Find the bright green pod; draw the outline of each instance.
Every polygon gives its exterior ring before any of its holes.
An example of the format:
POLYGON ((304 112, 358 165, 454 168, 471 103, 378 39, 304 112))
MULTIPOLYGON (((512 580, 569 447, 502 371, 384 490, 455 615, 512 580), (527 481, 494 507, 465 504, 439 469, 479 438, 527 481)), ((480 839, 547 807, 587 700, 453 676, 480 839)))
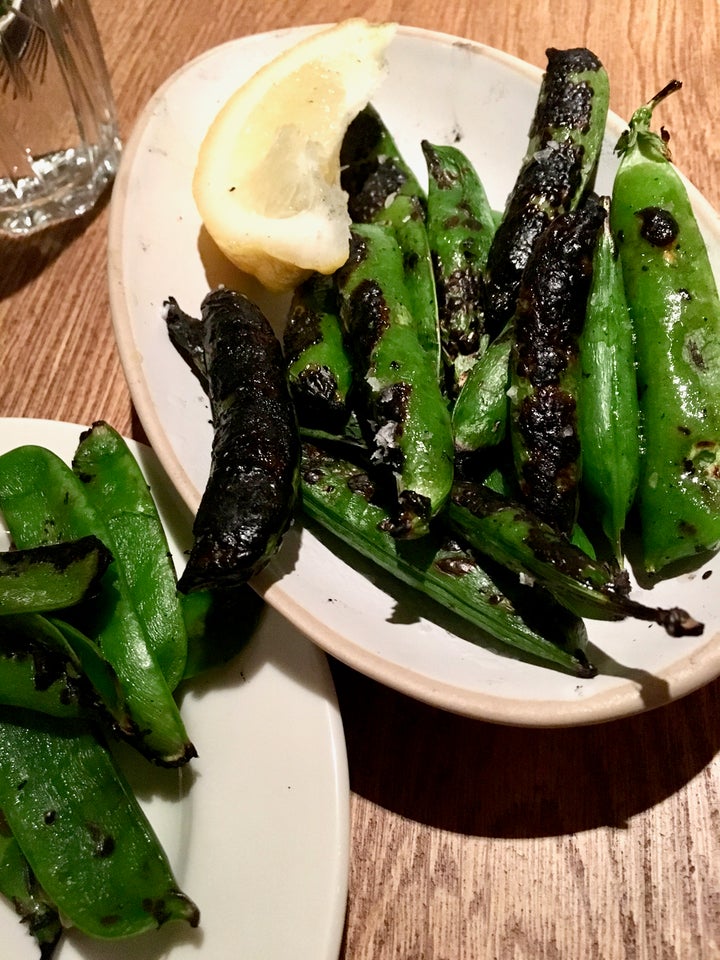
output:
POLYGON ((595 673, 585 656, 586 633, 582 622, 562 609, 497 573, 489 573, 468 550, 436 532, 420 540, 400 544, 385 529, 388 512, 375 501, 376 490, 368 474, 349 461, 330 456, 316 447, 305 444, 302 474, 302 508, 311 518, 396 578, 429 596, 479 629, 478 642, 488 635, 537 662, 556 667, 576 676, 591 676, 595 673))
POLYGON ((34 939, 40 951, 40 960, 49 960, 54 954, 63 932, 62 924, 56 907, 41 888, 19 846, 4 819, 0 815, 0 893, 12 903, 14 909, 27 931, 34 939))
MULTIPOLYGON (((591 514, 597 517, 619 563, 623 560, 622 535, 638 484, 640 451, 638 402, 636 378, 634 337, 617 249, 608 218, 605 218, 593 259, 593 272, 584 325, 580 338, 581 379, 578 400, 578 427, 582 460, 581 501, 585 501, 591 514)), ((604 207, 609 210, 609 198, 603 198, 604 207)))
POLYGON ((453 475, 453 446, 450 414, 438 380, 433 360, 420 344, 415 325, 406 304, 402 253, 391 231, 377 224, 353 226, 349 261, 338 274, 342 316, 356 371, 359 412, 366 426, 373 462, 391 477, 397 493, 397 509, 393 524, 393 533, 400 538, 413 538, 427 534, 431 520, 443 509, 450 492, 453 475))
POLYGON ((508 392, 510 375, 510 358, 514 340, 514 330, 511 322, 477 360, 458 396, 452 409, 452 425, 455 449, 459 453, 473 453, 480 450, 497 446, 506 436, 508 413, 508 392))
POLYGON ((455 397, 463 385, 477 358, 483 354, 490 340, 485 327, 485 289, 484 274, 489 249, 495 229, 495 221, 480 177, 469 159, 458 147, 450 145, 435 145, 424 139, 421 145, 428 172, 426 227, 433 265, 437 295, 440 338, 448 393, 455 397))
POLYGON ((378 223, 391 229, 403 254, 403 266, 406 284, 406 303, 417 327, 420 343, 433 359, 437 376, 441 377, 442 361, 437 297, 433 266, 426 225, 426 210, 427 198, 417 178, 405 160, 391 134, 375 108, 369 104, 353 121, 346 132, 341 151, 341 182, 349 197, 348 207, 351 218, 357 224, 378 223))
POLYGON ((0 716, 0 806, 11 831, 43 890, 66 921, 92 937, 111 939, 134 936, 171 921, 184 921, 196 927, 200 919, 197 907, 179 889, 165 855, 144 813, 96 729, 82 722, 49 720, 38 714, 1 711, 0 716))
POLYGON ((300 427, 342 434, 350 415, 350 395, 353 379, 352 363, 344 342, 335 282, 333 277, 314 274, 294 291, 283 336, 283 347, 287 365, 288 381, 300 427))
POLYGON ((647 571, 659 577, 670 576, 677 565, 697 564, 720 546, 720 300, 708 252, 685 186, 670 160, 666 138, 649 130, 654 108, 680 84, 672 83, 636 112, 616 149, 622 158, 614 181, 611 206, 611 224, 618 241, 627 300, 634 327, 643 443, 637 499, 641 531, 642 561, 647 571))
MULTIPOLYGON (((135 726, 132 742, 156 762, 170 766, 183 764, 196 755, 171 690, 152 652, 148 638, 131 598, 123 565, 115 561, 107 568, 98 597, 78 609, 77 626, 98 642, 103 655, 115 670, 135 726)), ((94 535, 107 544, 113 540, 110 530, 89 501, 84 484, 58 456, 41 446, 25 445, 7 452, 0 459, 0 506, 14 542, 21 548, 94 535)))

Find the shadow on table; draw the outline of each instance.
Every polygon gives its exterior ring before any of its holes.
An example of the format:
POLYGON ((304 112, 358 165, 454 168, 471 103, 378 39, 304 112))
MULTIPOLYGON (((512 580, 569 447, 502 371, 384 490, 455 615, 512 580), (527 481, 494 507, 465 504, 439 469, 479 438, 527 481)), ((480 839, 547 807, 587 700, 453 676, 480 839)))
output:
POLYGON ((332 667, 344 722, 352 791, 402 816, 449 831, 478 836, 516 838, 562 835, 603 826, 622 827, 635 815, 659 803, 685 785, 711 761, 720 746, 720 726, 714 706, 720 693, 720 681, 673 704, 634 717, 589 727, 543 730, 502 726, 457 716, 412 700, 333 662, 332 667))

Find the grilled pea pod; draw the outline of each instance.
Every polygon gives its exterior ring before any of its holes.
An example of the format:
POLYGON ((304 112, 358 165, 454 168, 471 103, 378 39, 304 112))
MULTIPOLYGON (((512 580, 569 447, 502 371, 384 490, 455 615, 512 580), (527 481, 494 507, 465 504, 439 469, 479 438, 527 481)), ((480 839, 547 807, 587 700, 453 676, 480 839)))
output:
POLYGON ((99 583, 113 557, 106 546, 95 536, 88 536, 72 541, 38 546, 22 550, 13 550, 0 554, 0 615, 58 610, 77 604, 99 588, 99 583))
POLYGON ((662 609, 645 606, 629 597, 630 584, 626 571, 619 571, 612 565, 593 559, 522 505, 479 484, 464 481, 455 484, 448 510, 449 521, 474 549, 523 577, 530 578, 578 616, 606 620, 616 620, 631 617, 660 624, 670 636, 700 635, 704 626, 681 608, 662 609))
POLYGON ((1 710, 0 721, 0 807, 12 833, 43 890, 67 923, 94 937, 109 939, 132 936, 175 920, 198 926, 199 910, 178 887, 166 857, 127 782, 117 766, 97 728, 82 721, 58 722, 35 713, 1 710))
POLYGON ((577 515, 581 462, 577 418, 577 401, 580 377, 579 356, 579 337, 582 330, 592 274, 593 255, 605 212, 601 204, 592 201, 575 210, 557 217, 544 232, 527 264, 520 290, 514 320, 515 339, 510 362, 510 435, 520 491, 528 506, 539 516, 562 532, 571 534, 577 515))
POLYGON ((452 426, 455 449, 459 454, 471 453, 497 446, 505 439, 508 416, 508 391, 510 384, 510 359, 515 337, 513 325, 511 321, 477 360, 469 374, 453 406, 452 413, 452 426))
POLYGON ((0 893, 11 902, 16 913, 29 933, 35 940, 40 950, 40 960, 51 960, 63 932, 62 924, 56 907, 49 899, 40 886, 10 829, 0 813, 0 893))
POLYGON ((538 239, 554 217, 574 209, 580 202, 594 180, 608 112, 609 90, 607 73, 596 55, 585 48, 551 49, 547 50, 547 64, 530 130, 527 150, 495 234, 488 256, 487 273, 487 327, 491 337, 497 336, 513 314, 523 272, 538 239))
MULTIPOLYGON (((79 607, 73 624, 98 643, 103 655, 115 670, 134 723, 132 743, 159 764, 173 766, 184 764, 196 755, 165 677, 152 652, 147 634, 134 606, 123 566, 115 561, 107 568, 97 597, 79 607)), ((105 543, 112 543, 112 535, 89 500, 84 484, 58 456, 43 447, 27 445, 10 450, 0 458, 0 505, 13 540, 20 549, 94 534, 105 543)))
MULTIPOLYGON (((640 446, 634 339, 616 243, 607 215, 594 253, 592 278, 585 319, 580 339, 581 380, 578 401, 578 429, 582 454, 581 501, 585 500, 593 514, 597 517, 618 562, 622 562, 622 535, 638 482, 640 446)), ((609 212, 609 197, 602 200, 604 208, 609 212)))
POLYGON ((343 340, 336 285, 333 277, 314 274, 296 289, 293 296, 283 337, 283 344, 290 388, 300 427, 312 429, 321 429, 329 433, 342 434, 351 414, 350 395, 353 378, 352 363, 343 340))
POLYGON ((707 250, 685 186, 670 159, 666 138, 650 130, 653 111, 680 83, 673 82, 633 115, 628 129, 616 146, 621 158, 612 191, 611 223, 618 240, 625 288, 636 337, 637 370, 643 441, 637 499, 642 541, 642 564, 657 577, 669 575, 675 563, 695 563, 720 546, 720 301, 707 250))
POLYGON ((177 327, 195 326, 184 342, 202 342, 202 350, 183 352, 197 374, 206 381, 214 429, 210 474, 193 525, 194 542, 178 587, 183 591, 233 586, 246 582, 271 560, 292 520, 299 484, 300 441, 280 344, 264 314, 246 296, 223 287, 208 294, 201 304, 201 318, 197 321, 177 309, 172 299, 165 304, 169 335, 175 344, 179 339, 177 327))
POLYGON ((576 676, 589 677, 595 672, 585 656, 586 633, 582 622, 562 609, 508 579, 501 571, 489 572, 491 565, 482 566, 474 555, 450 536, 434 533, 420 540, 399 542, 384 530, 387 512, 380 502, 375 502, 377 491, 369 474, 349 460, 329 456, 316 446, 304 444, 302 486, 303 509, 311 518, 395 577, 427 595, 497 640, 538 662, 559 668, 576 676))
POLYGON ((421 345, 431 354, 438 377, 442 371, 442 361, 437 296, 432 259, 426 225, 427 198, 417 178, 403 157, 387 127, 375 108, 369 104, 349 125, 341 149, 341 184, 348 194, 348 208, 352 221, 359 224, 377 223, 391 228, 403 255, 407 305, 416 324, 421 345))
POLYGON ((483 185, 473 165, 458 147, 447 145, 434 145, 424 139, 421 144, 428 172, 427 210, 426 225, 433 266, 437 296, 440 338, 448 395, 456 397, 476 359, 486 349, 489 339, 485 329, 485 288, 484 273, 495 224, 483 185))
POLYGON ((391 475, 397 492, 397 506, 394 518, 388 522, 394 535, 403 538, 413 538, 427 534, 431 520, 443 508, 451 488, 453 473, 453 449, 450 414, 441 390, 432 359, 420 344, 414 323, 405 304, 405 283, 401 252, 391 231, 378 224, 357 225, 351 231, 350 258, 338 274, 338 285, 341 297, 341 314, 356 370, 358 407, 366 428, 373 461, 378 468, 391 475))

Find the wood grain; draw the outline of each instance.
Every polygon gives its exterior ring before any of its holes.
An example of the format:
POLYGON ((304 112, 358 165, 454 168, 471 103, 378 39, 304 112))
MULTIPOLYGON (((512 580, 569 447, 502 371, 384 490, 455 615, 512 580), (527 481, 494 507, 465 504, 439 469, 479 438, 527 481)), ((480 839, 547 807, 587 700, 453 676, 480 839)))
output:
MULTIPOLYGON (((408 699, 334 662, 333 666, 347 739, 352 793, 350 891, 341 960, 709 960, 720 956, 720 760, 720 682, 648 715, 584 729, 539 731, 495 726, 448 714, 408 699)), ((304 23, 321 23, 361 14, 468 37, 543 66, 546 47, 588 45, 605 61, 611 80, 611 108, 624 117, 673 77, 683 80, 684 89, 663 107, 662 122, 671 131, 675 161, 716 207, 720 209, 720 157, 718 146, 720 59, 720 4, 715 0, 490 0, 439 5, 425 0, 372 0, 368 3, 268 0, 263 5, 211 0, 201 4, 171 0, 92 0, 126 137, 147 99, 172 72, 201 51, 233 37, 304 23)), ((106 279, 107 201, 90 217, 27 242, 0 241, 0 415, 45 417, 86 422, 102 418, 142 439, 114 346, 106 279)))

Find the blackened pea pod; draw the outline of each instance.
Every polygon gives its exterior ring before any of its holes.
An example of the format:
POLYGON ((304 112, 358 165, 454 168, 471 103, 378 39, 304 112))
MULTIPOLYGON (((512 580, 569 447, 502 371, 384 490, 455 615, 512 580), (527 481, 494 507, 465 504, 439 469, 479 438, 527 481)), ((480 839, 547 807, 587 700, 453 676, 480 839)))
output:
POLYGON ((419 341, 416 329, 405 302, 405 283, 401 252, 390 230, 378 224, 357 225, 351 229, 350 259, 338 274, 342 316, 356 371, 359 414, 366 425, 373 463, 391 476, 397 495, 396 513, 391 525, 394 536, 413 538, 427 534, 431 519, 441 511, 449 495, 453 474, 453 447, 450 415, 437 378, 434 363, 419 341))
MULTIPOLYGON (((182 765, 196 755, 168 684, 152 653, 147 635, 131 599, 121 563, 112 562, 103 577, 102 588, 97 597, 77 608, 74 624, 99 644, 103 655, 115 671, 134 722, 132 744, 162 766, 182 765)), ((13 540, 21 548, 92 535, 107 543, 113 538, 88 498, 85 485, 56 454, 40 446, 26 445, 9 451, 0 457, 0 505, 13 540)))
POLYGON ((508 418, 508 391, 510 384, 510 358, 514 342, 514 328, 511 321, 476 361, 456 399, 452 411, 452 425, 455 449, 459 454, 471 453, 497 446, 505 438, 508 418))
POLYGON ((666 138, 649 130, 653 111, 666 96, 681 85, 673 82, 633 115, 629 128, 616 146, 621 158, 614 182, 611 206, 611 223, 618 240, 626 293, 636 338, 637 370, 643 443, 637 497, 644 567, 658 577, 667 575, 673 563, 695 563, 720 546, 720 300, 707 249, 684 184, 670 159, 666 138))
MULTIPOLYGON (((638 483, 640 449, 638 404, 633 330, 628 308, 617 247, 607 215, 593 257, 593 272, 585 319, 580 339, 581 380, 578 401, 578 427, 582 459, 581 502, 586 500, 589 510, 597 517, 618 562, 622 562, 622 536, 638 483)), ((609 198, 602 198, 603 206, 609 211, 609 198)))
POLYGON ((585 655, 586 632, 582 622, 551 602, 545 602, 498 571, 490 572, 491 565, 483 566, 472 553, 451 536, 435 532, 420 540, 400 543, 384 530, 387 513, 381 502, 375 502, 376 489, 368 474, 350 461, 329 455, 313 445, 305 444, 302 473, 303 508, 308 516, 396 578, 427 595, 480 630, 479 643, 488 635, 540 663, 553 666, 576 676, 593 676, 594 672, 585 655))
POLYGON ((54 611, 80 603, 86 596, 97 591, 101 579, 112 559, 108 548, 94 535, 72 541, 38 546, 22 550, 14 550, 0 554, 0 615, 54 611))
POLYGON ((0 711, 0 808, 21 850, 43 890, 69 924, 94 937, 108 939, 133 936, 172 921, 181 921, 197 927, 200 915, 196 906, 179 888, 166 857, 148 821, 97 729, 81 721, 60 722, 37 714, 0 711))
POLYGON ((597 239, 605 214, 601 204, 592 200, 574 211, 558 216, 543 233, 526 267, 519 293, 514 319, 515 340, 510 360, 510 435, 520 492, 531 510, 562 532, 570 535, 577 517, 581 460, 577 416, 577 401, 580 380, 579 339, 583 327, 592 274, 592 262, 597 239))
POLYGON ((98 421, 82 434, 73 458, 72 469, 82 482, 89 501, 109 533, 112 553, 123 571, 126 588, 146 633, 150 650, 172 691, 183 676, 187 652, 187 640, 177 587, 176 573, 164 528, 146 478, 123 437, 109 423, 98 421))
POLYGON ((40 951, 40 960, 51 960, 63 932, 63 928, 56 906, 52 904, 35 877, 16 840, 12 835, 4 819, 0 813, 0 893, 12 904, 15 911, 26 930, 34 939, 40 951))
POLYGON ((489 339, 485 329, 485 288, 484 273, 495 224, 483 185, 474 166, 459 148, 449 145, 434 145, 425 139, 421 144, 428 172, 427 210, 426 225, 434 272, 437 296, 440 338, 448 392, 453 397, 457 395, 476 359, 486 349, 489 339))
POLYGON ((646 606, 629 597, 630 583, 626 573, 609 564, 593 559, 522 505, 494 492, 480 484, 463 481, 454 486, 448 513, 450 524, 474 549, 522 577, 529 578, 547 591, 560 603, 579 616, 604 620, 616 620, 631 617, 660 624, 670 636, 700 635, 704 626, 681 608, 660 609, 646 606))
POLYGON ((348 208, 352 221, 359 224, 378 223, 390 227, 403 254, 407 303, 416 324, 420 342, 433 358, 438 378, 442 371, 442 364, 437 296, 432 260, 426 225, 426 195, 417 178, 403 157, 387 127, 375 108, 369 104, 353 121, 346 132, 341 151, 341 184, 348 194, 348 208))
POLYGON ((564 50, 548 49, 547 64, 530 130, 527 150, 488 254, 487 323, 491 337, 497 336, 513 314, 523 271, 538 239, 553 218, 576 207, 592 184, 598 161, 608 112, 609 88, 607 73, 596 55, 584 47, 564 50))
POLYGON ((239 585, 258 573, 276 553, 293 517, 299 482, 300 441, 281 346, 269 323, 258 307, 242 294, 225 288, 210 292, 202 301, 200 322, 203 327, 203 360, 195 360, 206 372, 213 427, 210 474, 193 525, 194 542, 178 587, 183 591, 239 585))
POLYGON ((283 344, 290 388, 300 427, 323 430, 329 433, 342 434, 350 415, 350 394, 353 377, 351 360, 344 344, 336 286, 333 277, 314 274, 295 290, 289 310, 287 322, 283 335, 283 344))

